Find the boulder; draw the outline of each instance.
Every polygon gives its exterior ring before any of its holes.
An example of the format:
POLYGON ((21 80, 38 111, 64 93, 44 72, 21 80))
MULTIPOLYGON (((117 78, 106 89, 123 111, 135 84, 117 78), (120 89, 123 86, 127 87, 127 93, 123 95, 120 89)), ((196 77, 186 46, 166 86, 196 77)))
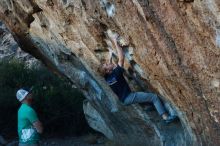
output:
POLYGON ((87 99, 84 103, 84 112, 90 126, 96 130, 101 132, 110 139, 122 145, 163 145, 167 146, 174 145, 220 145, 220 111, 219 107, 220 87, 220 17, 219 13, 220 5, 220 1, 180 0, 173 1, 163 0, 94 0, 96 1, 88 0, 25 0, 21 1, 9 0, 0 0, 0 18, 7 26, 22 49, 42 61, 51 71, 69 78, 83 93, 87 99), (108 57, 109 53, 107 48, 105 31, 110 30, 119 34, 128 44, 124 49, 126 58, 126 62, 125 66, 126 72, 125 76, 133 90, 150 91, 154 92, 160 95, 168 110, 173 114, 178 115, 180 121, 168 125, 164 125, 159 116, 154 112, 145 112, 142 107, 138 105, 124 106, 119 102, 116 96, 106 84, 104 80, 97 71, 98 66, 108 57))
POLYGON ((29 54, 25 52, 19 47, 17 43, 14 39, 12 35, 6 27, 1 21, 0 24, 0 60, 3 61, 7 60, 8 61, 15 59, 20 61, 25 62, 25 63, 27 66, 31 66, 39 64, 35 58, 29 54))

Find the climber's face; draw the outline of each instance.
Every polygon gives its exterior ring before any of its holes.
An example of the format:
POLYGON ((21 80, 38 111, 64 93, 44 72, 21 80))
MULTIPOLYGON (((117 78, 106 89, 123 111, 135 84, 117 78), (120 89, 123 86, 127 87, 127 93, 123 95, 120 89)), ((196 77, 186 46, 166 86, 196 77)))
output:
POLYGON ((107 63, 103 64, 103 69, 105 74, 110 74, 113 70, 115 65, 112 63, 107 63))

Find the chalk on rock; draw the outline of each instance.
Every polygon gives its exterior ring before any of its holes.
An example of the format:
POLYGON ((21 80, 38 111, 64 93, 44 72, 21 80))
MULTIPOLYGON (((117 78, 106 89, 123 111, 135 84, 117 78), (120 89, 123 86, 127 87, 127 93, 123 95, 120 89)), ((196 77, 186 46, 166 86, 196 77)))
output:
POLYGON ((100 0, 100 4, 102 8, 105 8, 107 1, 105 0, 100 0))
POLYGON ((109 2, 105 0, 100 0, 101 7, 105 8, 105 9, 107 13, 108 17, 113 17, 115 14, 115 6, 109 2))
POLYGON ((219 49, 220 47, 220 27, 219 25, 216 29, 216 45, 219 49))
POLYGON ((124 50, 126 59, 129 61, 132 61, 133 59, 133 53, 134 55, 133 50, 135 50, 131 47, 125 47, 124 50))
POLYGON ((215 88, 219 88, 220 84, 220 80, 216 79, 213 79, 211 82, 212 87, 215 88))
POLYGON ((115 6, 112 4, 108 2, 107 1, 106 10, 108 17, 113 17, 115 14, 115 6))

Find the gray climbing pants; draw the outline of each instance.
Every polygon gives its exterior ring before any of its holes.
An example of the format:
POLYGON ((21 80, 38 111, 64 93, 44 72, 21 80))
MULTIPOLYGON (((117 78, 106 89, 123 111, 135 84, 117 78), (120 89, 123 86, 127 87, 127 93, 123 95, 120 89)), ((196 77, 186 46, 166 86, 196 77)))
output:
POLYGON ((156 109, 159 114, 160 115, 164 114, 166 112, 164 106, 161 102, 159 98, 156 94, 152 93, 138 92, 132 92, 134 93, 130 93, 126 98, 125 97, 124 104, 127 105, 135 103, 142 103, 146 102, 149 103, 153 103, 156 109))

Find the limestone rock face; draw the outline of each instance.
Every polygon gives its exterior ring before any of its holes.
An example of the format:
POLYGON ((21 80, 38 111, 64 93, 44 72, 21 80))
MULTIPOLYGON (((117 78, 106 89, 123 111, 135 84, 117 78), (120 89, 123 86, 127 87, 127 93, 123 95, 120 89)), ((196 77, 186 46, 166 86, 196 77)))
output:
POLYGON ((84 102, 84 111, 87 119, 90 126, 106 135, 109 138, 122 145, 199 145, 220 145, 220 86, 220 0, 209 0, 205 1, 195 0, 94 0, 24 0, 20 1, 12 0, 0 0, 0 18, 7 26, 10 30, 22 49, 39 59, 53 71, 69 78, 84 94, 88 100, 84 102), (126 57, 126 63, 125 68, 127 71, 126 75, 130 85, 134 90, 151 91, 161 94, 161 98, 165 103, 170 113, 179 115, 180 121, 169 125, 163 125, 161 120, 155 112, 146 112, 138 105, 134 105, 125 107, 121 104, 102 78, 97 72, 97 68, 101 61, 106 59, 109 53, 107 49, 105 33, 108 29, 118 33, 123 38, 128 41, 129 46, 124 49, 126 57))
POLYGON ((6 27, 1 21, 0 24, 0 39, 1 37, 0 42, 0 60, 2 60, 9 59, 9 60, 14 58, 22 60, 30 61, 31 60, 31 56, 20 49, 17 43, 14 39, 13 37, 6 27))
POLYGON ((29 54, 24 52, 18 45, 16 41, 14 39, 12 35, 6 27, 1 21, 0 23, 0 60, 11 60, 15 59, 24 62, 29 66, 36 65, 36 64, 38 61, 33 57, 29 54))

